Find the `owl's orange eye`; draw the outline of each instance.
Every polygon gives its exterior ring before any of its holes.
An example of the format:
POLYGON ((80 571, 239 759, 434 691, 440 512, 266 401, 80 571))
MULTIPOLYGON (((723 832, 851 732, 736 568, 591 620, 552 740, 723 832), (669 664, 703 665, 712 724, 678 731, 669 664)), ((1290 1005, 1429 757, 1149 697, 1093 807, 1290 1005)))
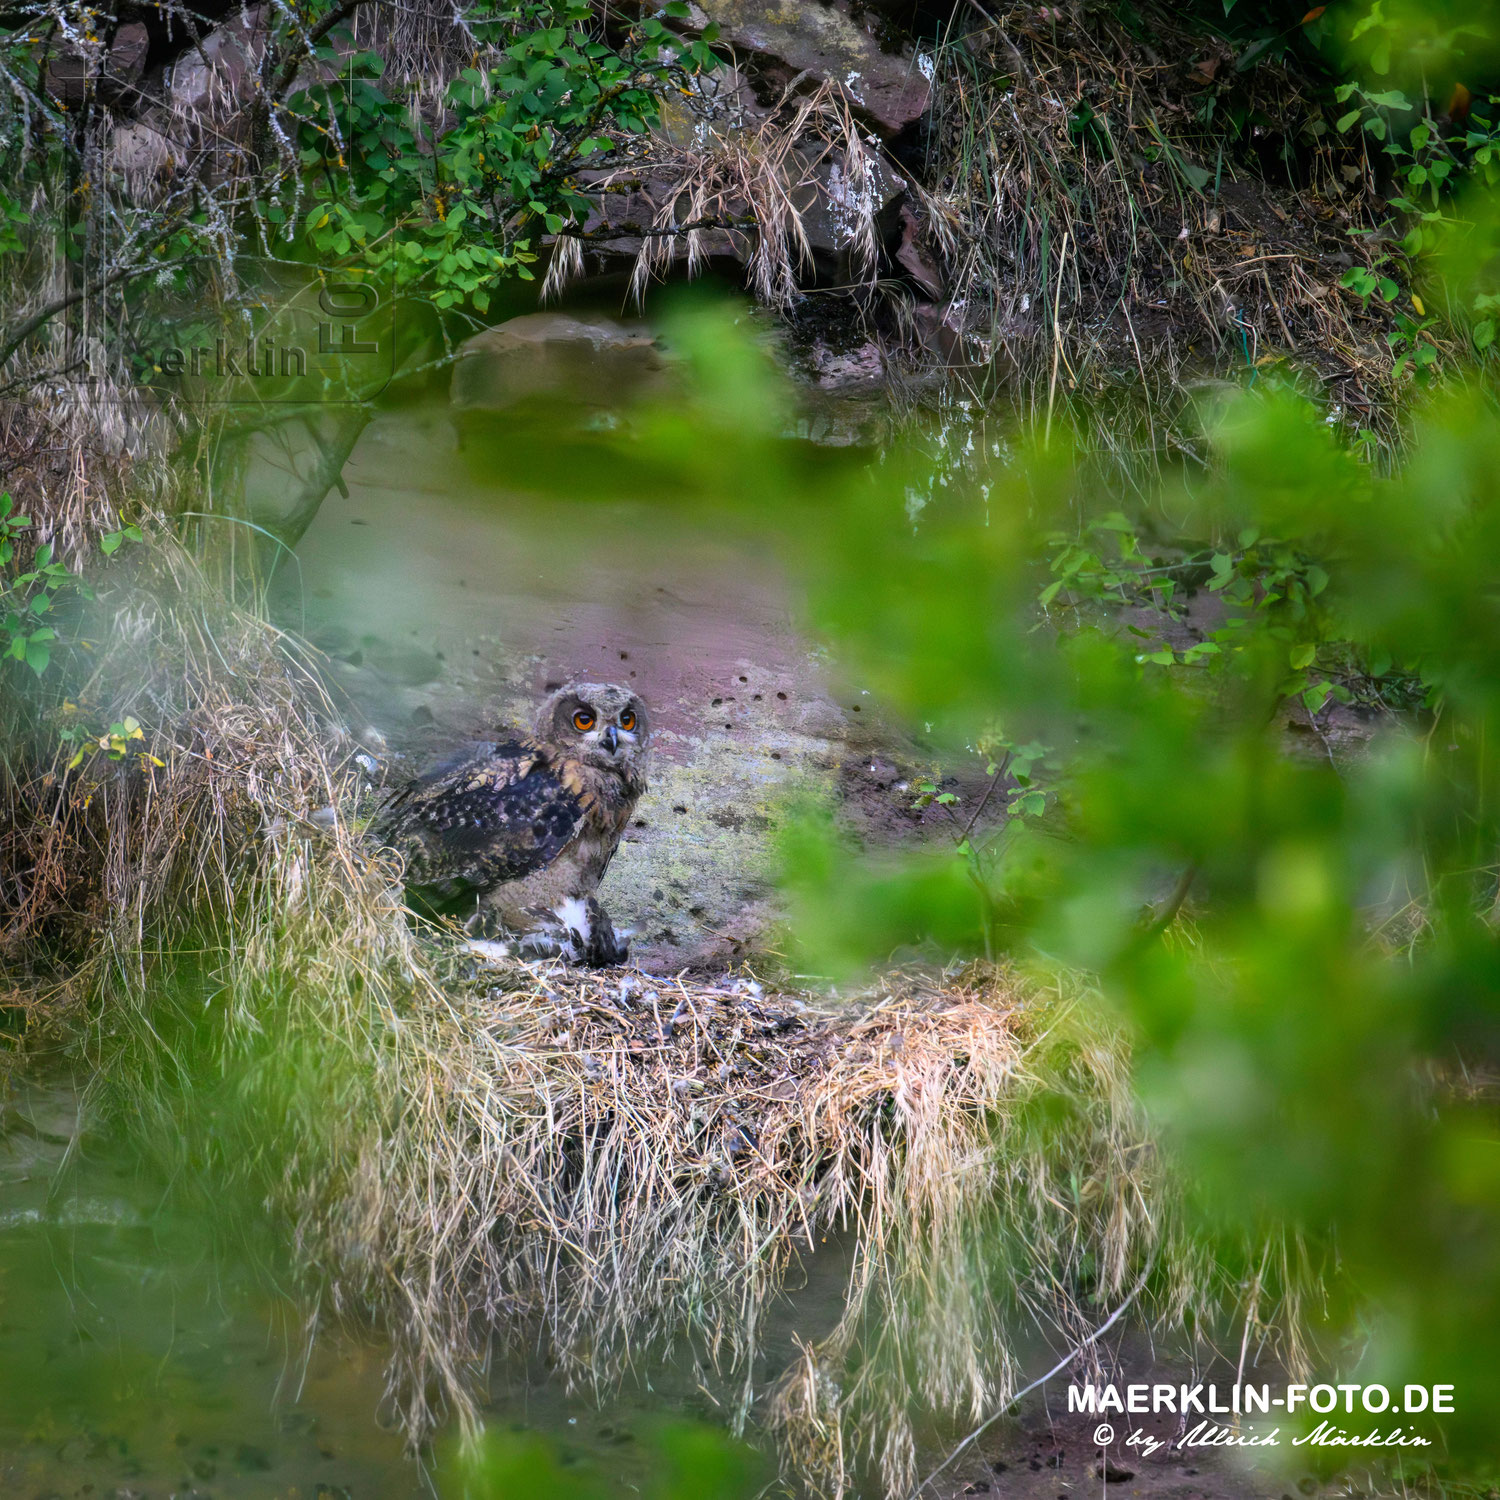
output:
POLYGON ((636 723, 636 717, 633 711, 628 710, 621 714, 618 722, 621 729, 628 732, 634 730, 636 723))
POLYGON ((596 720, 595 714, 591 710, 581 709, 573 714, 573 723, 576 729, 582 732, 587 732, 594 727, 596 720))

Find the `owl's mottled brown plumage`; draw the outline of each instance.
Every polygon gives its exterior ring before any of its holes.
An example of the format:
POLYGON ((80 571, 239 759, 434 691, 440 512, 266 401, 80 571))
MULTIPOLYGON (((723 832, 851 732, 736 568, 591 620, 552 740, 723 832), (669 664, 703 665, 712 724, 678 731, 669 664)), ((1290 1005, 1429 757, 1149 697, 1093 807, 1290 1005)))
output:
POLYGON ((552 695, 541 708, 531 735, 467 745, 396 794, 376 826, 382 839, 405 856, 407 885, 419 906, 468 916, 471 932, 518 939, 524 948, 596 964, 621 963, 627 954, 595 894, 645 785, 648 713, 631 689, 613 684, 572 683, 552 695))

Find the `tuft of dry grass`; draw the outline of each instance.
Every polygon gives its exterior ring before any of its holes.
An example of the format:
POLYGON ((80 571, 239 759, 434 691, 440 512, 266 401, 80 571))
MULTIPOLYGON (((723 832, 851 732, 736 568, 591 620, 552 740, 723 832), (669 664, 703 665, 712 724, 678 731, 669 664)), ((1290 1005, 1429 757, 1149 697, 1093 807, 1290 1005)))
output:
POLYGON ((419 1104, 424 1150, 415 1160, 398 1151, 367 1176, 393 1214, 388 1229, 421 1266, 402 1257, 402 1282, 434 1291, 446 1346, 480 1351, 492 1325, 522 1344, 542 1326, 550 1352, 574 1382, 608 1385, 646 1351, 694 1335, 722 1373, 748 1364, 760 1315, 794 1258, 834 1230, 853 1234, 861 1251, 858 1299, 871 1295, 874 1269, 902 1221, 940 1238, 968 1184, 961 1163, 978 1144, 986 1114, 1019 1075, 1022 1053, 1002 992, 985 1000, 907 975, 871 1005, 831 1007, 764 990, 744 976, 712 984, 629 975, 594 976, 518 964, 467 1006, 451 1011, 410 1057, 426 1081, 407 1095, 419 1104), (424 1240, 401 1226, 437 1222, 442 1230, 424 1240))
POLYGON ((556 296, 584 272, 583 244, 592 240, 638 243, 628 294, 639 304, 651 285, 681 267, 690 278, 704 271, 712 254, 732 256, 744 265, 746 284, 760 303, 785 313, 797 299, 814 256, 805 221, 813 211, 831 215, 853 282, 869 292, 875 285, 880 257, 876 221, 892 166, 859 123, 841 86, 826 80, 802 95, 785 94, 772 111, 755 120, 730 123, 719 117, 724 107, 710 96, 695 100, 689 131, 662 131, 636 147, 636 159, 601 174, 589 186, 601 194, 600 214, 577 235, 560 235, 543 287, 544 296, 556 296))
POLYGON ((926 161, 919 190, 924 242, 943 269, 949 292, 939 328, 926 331, 968 383, 1010 378, 1036 418, 1093 405, 1108 391, 1135 384, 1145 401, 1126 433, 1109 434, 1121 414, 1111 404, 1096 432, 1106 450, 1158 444, 1198 379, 1225 375, 1249 378, 1282 360, 1307 374, 1341 417, 1390 438, 1394 433, 1388 310, 1365 307, 1338 286, 1343 269, 1368 253, 1383 212, 1374 167, 1361 142, 1348 143, 1329 127, 1313 83, 1283 61, 1236 70, 1232 48, 1154 6, 1144 35, 1133 35, 1110 10, 1082 12, 1005 4, 938 48, 926 161))

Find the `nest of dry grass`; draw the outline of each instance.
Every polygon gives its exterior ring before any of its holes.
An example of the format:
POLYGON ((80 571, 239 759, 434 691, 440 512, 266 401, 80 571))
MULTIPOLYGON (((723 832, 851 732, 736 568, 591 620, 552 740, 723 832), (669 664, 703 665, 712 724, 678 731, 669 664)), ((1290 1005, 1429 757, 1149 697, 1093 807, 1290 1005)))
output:
MULTIPOLYGON (((835 1495, 858 1473, 893 1495, 911 1488, 920 1438, 935 1414, 980 1414, 1015 1389, 1017 1331, 1024 1323, 1081 1331, 1147 1260, 1180 1239, 1172 1191, 1134 1108, 1120 1038, 1094 1029, 1061 993, 994 968, 895 973, 854 1002, 767 989, 745 974, 704 982, 513 963, 500 973, 447 974, 442 1002, 409 1015, 393 1047, 403 1114, 367 1152, 329 1227, 338 1287, 364 1305, 399 1303, 392 1391, 411 1434, 425 1433, 452 1408, 471 1421, 489 1359, 540 1350, 572 1386, 604 1391, 653 1359, 685 1359, 738 1425, 753 1417, 776 1434, 798 1485, 835 1495), (796 1272, 831 1238, 852 1258, 843 1309, 832 1327, 803 1330, 797 1362, 765 1381, 753 1376, 765 1316, 796 1272)), ((1210 1268, 1174 1251, 1155 1287, 1157 1314, 1171 1321, 1191 1302, 1223 1295, 1210 1268)))

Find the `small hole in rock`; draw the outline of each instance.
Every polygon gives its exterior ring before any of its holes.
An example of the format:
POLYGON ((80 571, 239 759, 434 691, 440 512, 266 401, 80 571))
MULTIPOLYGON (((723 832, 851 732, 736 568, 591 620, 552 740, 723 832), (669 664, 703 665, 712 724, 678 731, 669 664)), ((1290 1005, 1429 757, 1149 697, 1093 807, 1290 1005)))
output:
POLYGON ((787 701, 787 693, 779 691, 776 695, 777 699, 783 701, 787 701))

